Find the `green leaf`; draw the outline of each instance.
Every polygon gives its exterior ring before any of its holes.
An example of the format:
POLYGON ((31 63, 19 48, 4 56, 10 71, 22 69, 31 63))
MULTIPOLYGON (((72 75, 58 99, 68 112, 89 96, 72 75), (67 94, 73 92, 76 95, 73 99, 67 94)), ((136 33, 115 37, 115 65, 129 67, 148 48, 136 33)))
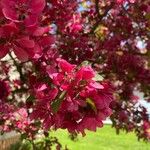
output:
POLYGON ((103 81, 103 77, 97 73, 93 79, 95 81, 103 81))
POLYGON ((51 105, 51 106, 53 113, 57 113, 59 109, 62 102, 63 101, 58 99, 54 101, 51 105))
POLYGON ((150 13, 147 13, 145 16, 146 19, 150 20, 150 13))
POLYGON ((32 101, 36 98, 32 95, 30 95, 27 99, 26 101, 32 101))
POLYGON ((90 65, 89 61, 83 61, 81 64, 81 66, 86 66, 90 65))
POLYGON ((21 138, 22 140, 27 138, 27 134, 26 133, 22 133, 24 134, 21 134, 21 138))
POLYGON ((65 96, 66 95, 66 91, 63 91, 59 97, 58 99, 57 99, 53 102, 52 102, 51 106, 53 113, 57 113, 65 96))
POLYGON ((88 6, 87 2, 82 2, 81 5, 83 8, 88 8, 88 6))
POLYGON ((86 100, 87 105, 88 103, 92 109, 95 113, 97 113, 97 109, 95 105, 95 104, 92 99, 88 98, 86 100))

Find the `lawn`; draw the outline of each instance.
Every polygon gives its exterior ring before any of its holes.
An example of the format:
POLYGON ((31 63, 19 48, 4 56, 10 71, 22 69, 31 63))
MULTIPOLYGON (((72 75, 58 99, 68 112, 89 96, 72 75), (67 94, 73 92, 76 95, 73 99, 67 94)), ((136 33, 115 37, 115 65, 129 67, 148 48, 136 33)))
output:
POLYGON ((132 133, 128 134, 122 132, 120 135, 116 135, 115 130, 108 125, 105 125, 102 129, 98 129, 97 132, 87 132, 87 133, 86 137, 79 136, 78 140, 74 142, 69 139, 68 136, 67 132, 60 130, 56 131, 58 132, 51 133, 52 136, 56 136, 63 145, 67 145, 70 150, 150 150, 150 143, 141 142, 137 141, 137 140, 136 136, 132 133))

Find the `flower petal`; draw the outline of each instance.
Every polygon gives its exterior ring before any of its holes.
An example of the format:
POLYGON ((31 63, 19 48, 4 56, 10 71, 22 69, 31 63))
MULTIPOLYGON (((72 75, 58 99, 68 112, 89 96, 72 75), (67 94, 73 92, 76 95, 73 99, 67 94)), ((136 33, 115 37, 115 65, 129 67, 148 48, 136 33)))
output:
POLYGON ((31 0, 30 7, 30 8, 32 11, 32 13, 37 14, 42 12, 45 6, 45 0, 31 0))
POLYGON ((36 25, 38 16, 36 15, 32 15, 34 14, 27 16, 25 20, 24 21, 26 26, 29 27, 36 25))
POLYGON ((29 58, 28 53, 24 50, 16 46, 14 46, 14 52, 15 54, 18 58, 20 60, 23 62, 27 61, 29 58))
POLYGON ((6 18, 7 19, 8 19, 15 22, 20 22, 16 19, 18 18, 16 12, 10 9, 5 8, 4 7, 2 11, 3 13, 6 18))
POLYGON ((9 48, 4 46, 0 46, 0 59, 6 56, 9 50, 9 48))
POLYGON ((48 27, 39 27, 34 31, 33 35, 36 36, 41 36, 47 32, 48 32, 50 28, 48 27))
POLYGON ((34 41, 29 39, 29 37, 24 37, 17 40, 17 41, 20 45, 21 47, 28 48, 33 48, 35 45, 34 41))
POLYGON ((60 69, 64 72, 70 73, 76 66, 77 65, 73 65, 69 63, 65 60, 60 58, 57 59, 60 69))

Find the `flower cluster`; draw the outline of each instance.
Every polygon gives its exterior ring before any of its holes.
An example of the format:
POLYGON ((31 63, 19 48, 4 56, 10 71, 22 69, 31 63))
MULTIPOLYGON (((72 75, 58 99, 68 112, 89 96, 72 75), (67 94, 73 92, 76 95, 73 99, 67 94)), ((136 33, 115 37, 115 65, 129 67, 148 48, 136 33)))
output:
MULTIPOLYGON (((140 129, 144 126, 143 121, 145 122, 149 122, 148 119, 148 115, 146 110, 143 106, 139 106, 134 104, 130 102, 127 103, 129 104, 118 102, 113 101, 110 106, 111 109, 113 109, 113 116, 112 114, 111 118, 113 122, 113 124, 116 128, 116 132, 117 130, 118 134, 120 130, 123 129, 127 132, 134 131, 135 129, 135 133, 138 135, 143 134, 143 129, 140 129)), ((148 138, 150 137, 144 136, 142 137, 138 136, 140 140, 140 138, 148 138)))
POLYGON ((31 0, 33 1, 28 0, 24 1, 20 0, 9 0, 11 1, 6 0, 2 0, 0 3, 1 14, 0 23, 0 47, 1 51, 0 52, 0 58, 3 58, 7 54, 12 51, 14 52, 18 59, 24 62, 29 60, 30 59, 37 59, 42 55, 42 51, 46 45, 43 45, 45 41, 49 41, 49 45, 54 42, 53 38, 49 36, 44 36, 42 39, 42 36, 50 31, 50 27, 48 26, 42 26, 39 21, 42 21, 42 11, 44 10, 45 4, 45 0, 31 0))
POLYGON ((112 94, 107 83, 101 83, 95 80, 96 74, 93 69, 89 66, 84 66, 78 67, 75 65, 73 65, 62 59, 57 59, 58 63, 58 70, 52 73, 49 73, 49 76, 51 79, 54 87, 52 88, 45 84, 39 85, 35 90, 37 103, 31 116, 35 119, 40 118, 43 122, 45 129, 52 127, 56 129, 62 128, 63 129, 68 129, 68 131, 72 133, 77 132, 77 133, 81 132, 84 136, 84 130, 86 129, 90 130, 95 131, 97 127, 102 127, 103 125, 102 120, 105 120, 111 113, 111 109, 110 111, 109 105, 112 100, 112 94))
POLYGON ((26 109, 24 108, 23 108, 19 109, 19 110, 14 112, 12 116, 12 120, 14 121, 16 126, 17 126, 18 129, 20 129, 24 130, 30 123, 29 119, 28 118, 28 114, 26 109))

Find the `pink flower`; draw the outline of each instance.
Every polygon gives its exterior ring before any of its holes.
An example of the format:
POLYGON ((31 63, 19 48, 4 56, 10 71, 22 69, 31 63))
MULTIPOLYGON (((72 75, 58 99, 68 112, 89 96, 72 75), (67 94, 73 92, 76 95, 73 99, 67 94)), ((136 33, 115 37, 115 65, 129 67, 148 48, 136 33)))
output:
POLYGON ((27 110, 24 108, 20 108, 18 111, 14 112, 13 117, 15 118, 13 120, 15 121, 15 125, 18 126, 16 127, 22 130, 24 130, 27 126, 28 128, 29 123, 30 125, 30 119, 29 121, 27 110))
POLYGON ((70 26, 72 27, 70 27, 72 32, 75 33, 76 33, 82 30, 83 26, 82 28, 82 24, 78 23, 75 23, 70 26))
POLYGON ((95 72, 93 70, 90 66, 83 66, 85 67, 81 67, 77 73, 76 76, 77 80, 90 80, 95 76, 95 72))
POLYGON ((92 131, 96 131, 97 126, 98 127, 102 127, 103 125, 102 120, 98 120, 98 119, 91 117, 93 116, 90 117, 86 116, 88 117, 84 117, 79 126, 79 128, 82 132, 84 130, 82 129, 87 129, 92 131))
POLYGON ((28 114, 26 109, 24 108, 19 109, 16 113, 15 111, 14 115, 16 118, 16 120, 24 120, 22 119, 27 118, 28 114))
MULTIPOLYGON (((80 132, 85 136, 84 130, 86 129, 90 130, 95 131, 97 127, 102 127, 102 120, 105 120, 111 113, 109 106, 112 99, 112 94, 110 89, 109 89, 107 84, 101 83, 94 81, 94 78, 96 74, 93 69, 89 66, 82 66, 81 68, 77 68, 75 65, 71 64, 66 61, 62 59, 57 59, 58 63, 58 70, 52 71, 48 72, 49 77, 52 79, 52 82, 57 89, 58 89, 55 95, 55 97, 51 97, 51 90, 44 85, 40 86, 41 91, 37 90, 37 95, 41 95, 37 97, 38 102, 33 112, 32 117, 35 118, 39 118, 43 120, 44 127, 47 129, 51 127, 57 128, 68 129, 69 132, 80 132), (46 89, 46 94, 39 94, 46 89), (48 97, 48 101, 44 99, 45 96, 48 97), (43 95, 43 101, 40 100, 40 98, 43 95)), ((54 92, 57 90, 53 91, 54 92)))
POLYGON ((31 119, 39 119, 43 120, 43 125, 45 129, 46 129, 50 128, 53 124, 52 116, 51 113, 51 109, 48 103, 44 101, 38 101, 34 108, 34 109, 31 115, 30 116, 31 119))
POLYGON ((18 33, 18 30, 15 24, 16 23, 11 22, 11 23, 3 25, 0 29, 0 58, 2 58, 6 56, 9 51, 10 47, 11 40, 10 42, 9 39, 10 38, 11 38, 18 33))
MULTIPOLYGON (((4 40, 0 45, 1 50, 0 53, 0 58, 2 58, 11 50, 13 50, 18 59, 22 61, 23 62, 24 62, 32 58, 38 59, 41 55, 42 54, 41 49, 41 48, 37 43, 36 44, 34 40, 30 39, 30 37, 28 36, 24 36, 16 38, 14 38, 16 34, 12 35, 11 34, 11 38, 6 38, 2 39, 4 40)), ((7 32, 10 31, 14 32, 16 30, 14 26, 13 27, 8 26, 6 27, 5 28, 7 32)), ((5 33, 5 30, 4 31, 5 33)))
POLYGON ((73 71, 73 70, 76 66, 77 65, 73 65, 69 63, 65 60, 60 58, 57 59, 58 63, 59 66, 62 71, 62 72, 66 72, 69 73, 73 71))
POLYGON ((49 27, 38 27, 38 29, 37 27, 33 33, 33 35, 39 37, 37 36, 42 36, 43 34, 48 32, 50 29, 49 27))
POLYGON ((22 21, 24 22, 26 26, 31 26, 35 24, 36 23, 40 13, 42 12, 45 6, 45 0, 3 0, 1 1, 2 5, 3 10, 2 8, 2 10, 5 17, 10 20, 14 22, 22 22, 22 21))
POLYGON ((73 35, 75 32, 75 34, 79 32, 83 29, 81 18, 81 15, 77 14, 74 14, 72 17, 72 18, 69 22, 67 26, 67 29, 68 27, 70 31, 73 35))
POLYGON ((22 61, 27 61, 30 57, 31 56, 33 55, 34 51, 34 50, 36 47, 35 43, 34 41, 29 39, 29 37, 23 37, 19 39, 18 39, 14 42, 13 47, 15 49, 13 49, 16 56, 22 61))
POLYGON ((140 100, 140 97, 136 95, 131 95, 130 98, 131 98, 131 102, 135 104, 136 103, 140 100))
POLYGON ((35 95, 36 99, 37 99, 41 102, 45 102, 43 103, 51 101, 55 99, 58 93, 58 89, 56 88, 51 88, 44 84, 40 84, 36 86, 35 87, 34 92, 35 90, 35 95))

